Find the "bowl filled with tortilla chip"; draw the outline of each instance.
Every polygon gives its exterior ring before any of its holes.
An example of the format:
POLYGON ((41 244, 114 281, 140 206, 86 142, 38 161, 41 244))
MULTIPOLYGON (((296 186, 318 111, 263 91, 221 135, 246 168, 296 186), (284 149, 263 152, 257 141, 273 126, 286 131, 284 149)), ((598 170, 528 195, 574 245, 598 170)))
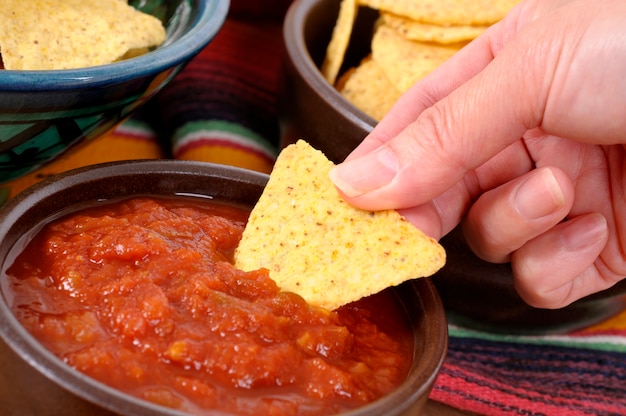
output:
MULTIPOLYGON (((515 0, 463 0, 459 1, 425 0, 296 0, 288 11, 283 28, 285 54, 283 87, 279 99, 282 143, 286 144, 302 138, 326 153, 333 162, 340 163, 373 128, 403 92, 504 16, 519 1, 515 0)), ((481 260, 469 250, 460 231, 456 230, 441 240, 448 253, 447 263, 433 280, 442 298, 450 320, 460 325, 500 332, 537 333, 556 333, 583 327, 617 313, 626 306, 623 294, 626 289, 626 282, 558 310, 547 310, 530 307, 519 296, 514 288, 510 264, 494 265, 481 260)))
POLYGON ((445 263, 445 253, 440 245, 410 225, 395 212, 365 213, 345 204, 326 175, 332 164, 323 154, 302 141, 283 150, 271 175, 220 165, 189 161, 159 160, 117 162, 81 168, 40 182, 9 201, 0 211, 0 348, 26 369, 13 375, 9 390, 31 385, 44 386, 45 412, 80 407, 85 415, 104 409, 122 415, 296 415, 345 414, 363 416, 420 414, 447 352, 447 324, 443 307, 429 276, 445 263))
POLYGON ((228 0, 150 0, 146 1, 92 0, 47 0, 35 2, 7 0, 0 11, 0 183, 30 172, 77 144, 100 136, 110 130, 153 96, 177 74, 179 70, 213 38, 223 23, 229 6, 228 0))

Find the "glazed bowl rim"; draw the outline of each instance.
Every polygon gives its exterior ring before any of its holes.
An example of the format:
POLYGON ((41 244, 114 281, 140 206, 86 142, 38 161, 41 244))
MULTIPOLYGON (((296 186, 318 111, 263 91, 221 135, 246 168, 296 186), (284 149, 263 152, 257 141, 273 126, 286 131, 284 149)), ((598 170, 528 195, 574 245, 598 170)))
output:
MULTIPOLYGON (((53 198, 58 191, 71 190, 78 184, 95 181, 109 181, 126 175, 199 176, 230 181, 255 186, 265 186, 270 175, 246 169, 226 165, 195 161, 151 159, 110 162, 70 170, 31 186, 0 207, 0 236, 11 235, 13 226, 20 217, 40 208, 38 202, 53 198)), ((88 376, 66 364, 47 349, 26 330, 11 311, 7 301, 3 294, 4 289, 0 286, 0 337, 24 360, 39 372, 63 388, 88 401, 121 414, 148 415, 188 415, 188 413, 166 408, 138 398, 111 387, 88 376)), ((445 359, 448 342, 447 323, 442 302, 432 281, 427 278, 421 278, 407 284, 411 291, 402 291, 403 296, 416 297, 420 304, 414 307, 424 312, 430 311, 429 316, 409 317, 413 321, 429 318, 422 326, 427 330, 413 336, 425 339, 422 356, 416 357, 407 378, 394 390, 380 399, 345 414, 353 416, 387 414, 393 415, 400 414, 414 403, 416 398, 425 396, 433 385, 445 359)), ((44 218, 53 218, 58 212, 36 214, 38 223, 44 218)), ((1 271, 5 270, 6 256, 0 259, 1 271)), ((395 292, 406 308, 406 299, 400 299, 400 290, 395 292)), ((13 246, 20 238, 13 238, 9 240, 13 246)), ((11 251, 3 247, 2 254, 11 251)), ((135 194, 129 192, 125 197, 135 194)))
MULTIPOLYGON (((193 21, 189 30, 179 38, 170 43, 166 43, 153 51, 133 58, 113 63, 83 68, 60 70, 0 70, 0 91, 45 91, 95 87, 118 83, 160 72, 183 62, 200 51, 217 33, 225 20, 231 0, 197 0, 197 15, 193 21)), ((191 9, 181 11, 190 14, 191 9)), ((184 1, 177 7, 184 7, 184 1)))

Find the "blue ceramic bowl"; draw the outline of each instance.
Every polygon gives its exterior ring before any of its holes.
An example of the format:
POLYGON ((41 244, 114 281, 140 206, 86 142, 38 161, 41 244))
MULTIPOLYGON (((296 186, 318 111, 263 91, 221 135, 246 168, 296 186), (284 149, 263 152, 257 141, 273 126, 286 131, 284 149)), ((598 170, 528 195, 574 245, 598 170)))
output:
POLYGON ((189 60, 211 41, 223 24, 229 7, 229 0, 131 0, 130 4, 145 12, 160 17, 167 30, 167 38, 163 45, 144 55, 123 61, 105 65, 79 69, 42 71, 0 71, 0 182, 11 180, 36 169, 76 144, 98 137, 107 132, 153 96, 175 76, 189 60))

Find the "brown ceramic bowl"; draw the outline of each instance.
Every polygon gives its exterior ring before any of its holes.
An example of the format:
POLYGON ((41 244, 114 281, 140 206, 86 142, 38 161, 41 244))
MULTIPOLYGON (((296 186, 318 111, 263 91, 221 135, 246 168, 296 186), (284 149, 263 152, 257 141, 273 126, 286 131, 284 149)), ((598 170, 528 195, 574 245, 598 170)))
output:
MULTIPOLYGON (((296 0, 289 10, 284 23, 283 32, 285 51, 284 84, 279 98, 283 145, 303 137, 335 162, 341 162, 361 141, 377 122, 355 107, 339 94, 322 76, 319 69, 338 14, 339 2, 332 0, 296 0)), ((561 332, 583 327, 612 315, 626 307, 626 281, 607 291, 587 298, 561 310, 546 310, 529 307, 514 290, 510 265, 495 265, 482 261, 472 254, 465 244, 461 233, 456 230, 441 241, 448 253, 448 263, 433 280, 440 293, 450 321, 466 326, 500 332, 533 333, 548 333, 561 332)), ((343 68, 353 67, 368 54, 373 24, 378 12, 362 7, 359 11, 343 68)))
MULTIPOLYGON (((159 161, 154 160, 104 164, 75 170, 35 185, 18 195, 0 210, 0 290, 0 337, 0 357, 12 357, 0 363, 0 392, 0 403, 10 403, 14 397, 22 397, 20 403, 13 402, 13 406, 25 406, 14 414, 23 414, 37 405, 40 397, 28 397, 28 391, 41 397, 46 406, 40 409, 48 414, 69 415, 114 413, 131 416, 156 415, 180 415, 180 413, 139 400, 99 383, 68 366, 47 350, 29 334, 12 313, 6 299, 7 289, 5 269, 9 266, 12 247, 19 241, 20 246, 44 223, 59 213, 66 213, 89 202, 143 195, 195 195, 228 201, 238 205, 252 207, 260 195, 268 179, 267 175, 227 166, 185 161, 159 161)), ((434 285, 429 279, 419 279, 388 290, 406 313, 414 334, 414 361, 406 381, 396 390, 382 399, 349 414, 354 416, 411 415, 419 413, 426 402, 447 350, 447 324, 443 307, 434 285)))
MULTIPOLYGON (((289 9, 284 22, 283 33, 285 49, 284 82, 279 99, 282 136, 283 144, 291 143, 302 136, 313 146, 324 151, 328 158, 337 163, 342 161, 361 141, 377 122, 373 119, 351 104, 324 79, 319 70, 338 14, 339 2, 331 0, 296 0, 289 9)), ((364 45, 364 48, 351 48, 346 55, 344 67, 354 67, 367 53, 372 33, 371 28, 376 15, 372 9, 360 8, 351 45, 364 45)))

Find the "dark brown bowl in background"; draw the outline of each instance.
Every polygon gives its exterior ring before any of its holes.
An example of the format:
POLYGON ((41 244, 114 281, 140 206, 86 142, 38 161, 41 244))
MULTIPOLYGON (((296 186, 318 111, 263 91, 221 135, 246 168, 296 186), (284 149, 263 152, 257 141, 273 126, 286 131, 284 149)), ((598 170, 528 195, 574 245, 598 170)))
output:
MULTIPOLYGON (((335 0, 296 0, 289 10, 284 23, 283 32, 285 50, 284 83, 279 99, 283 145, 304 138, 335 162, 340 163, 375 126, 376 121, 355 107, 344 98, 324 79, 319 70, 338 14, 339 2, 335 0)), ((473 255, 464 242, 462 234, 456 230, 441 240, 448 253, 448 263, 433 279, 443 301, 450 321, 461 325, 490 331, 513 333, 556 333, 584 327, 615 314, 626 307, 626 281, 604 292, 591 296, 560 310, 548 310, 529 307, 514 290, 510 264, 496 265, 485 262, 473 255)), ((359 10, 343 69, 357 65, 369 52, 373 24, 378 12, 363 7, 359 10)))
MULTIPOLYGON (((12 313, 3 294, 6 288, 5 271, 8 266, 7 255, 13 246, 25 236, 33 235, 39 226, 58 214, 71 212, 71 207, 83 207, 90 202, 136 196, 196 196, 224 201, 251 208, 256 202, 268 179, 267 175, 237 168, 200 162, 182 161, 151 160, 112 163, 83 168, 60 175, 29 188, 4 205, 0 211, 0 292, 0 402, 24 407, 20 410, 10 407, 17 414, 25 414, 35 408, 34 414, 46 413, 59 415, 108 414, 107 410, 118 414, 132 416, 159 415, 181 415, 181 413, 143 401, 120 392, 90 378, 65 364, 45 348, 27 332, 12 313), (37 397, 30 396, 31 392, 41 397, 45 407, 37 407, 37 397), (19 402, 12 402, 13 397, 22 397, 19 402)), ((425 405, 438 373, 443 363, 447 348, 447 323, 444 310, 434 285, 429 279, 419 279, 389 290, 405 311, 414 331, 414 361, 407 379, 400 387, 387 396, 349 414, 355 416, 404 415, 418 414, 425 405)))

